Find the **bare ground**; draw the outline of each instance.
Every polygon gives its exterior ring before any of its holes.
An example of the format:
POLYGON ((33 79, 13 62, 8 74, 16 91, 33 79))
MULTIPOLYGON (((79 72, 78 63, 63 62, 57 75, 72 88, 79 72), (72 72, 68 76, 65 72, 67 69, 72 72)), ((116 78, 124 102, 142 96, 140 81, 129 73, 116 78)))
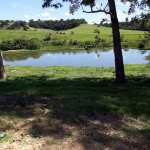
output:
POLYGON ((144 122, 139 120, 135 118, 130 118, 126 116, 118 117, 111 114, 100 114, 94 110, 90 112, 85 115, 81 115, 76 112, 69 112, 69 118, 66 119, 66 117, 63 113, 61 108, 63 105, 64 98, 62 97, 39 96, 29 95, 1 95, 0 98, 1 103, 0 108, 0 133, 5 133, 7 134, 6 138, 0 140, 0 150, 130 150, 134 149, 139 150, 149 150, 150 146, 150 132, 147 132, 144 127, 150 123, 148 122, 144 122), (52 110, 51 105, 56 102, 61 102, 62 104, 59 108, 56 106, 55 114, 52 110))

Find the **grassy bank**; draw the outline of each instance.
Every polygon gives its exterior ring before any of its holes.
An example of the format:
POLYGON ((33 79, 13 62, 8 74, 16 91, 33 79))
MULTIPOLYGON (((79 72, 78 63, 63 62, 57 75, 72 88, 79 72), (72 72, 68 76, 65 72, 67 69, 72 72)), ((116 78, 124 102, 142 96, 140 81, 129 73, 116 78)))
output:
POLYGON ((121 149, 148 149, 150 144, 150 86, 150 66, 145 64, 141 65, 126 65, 125 68, 128 82, 122 85, 114 83, 114 68, 102 68, 80 67, 24 67, 6 66, 7 80, 0 80, 0 99, 1 103, 0 108, 0 132, 5 132, 9 135, 1 141, 0 145, 4 147, 7 144, 13 141, 18 142, 18 148, 23 142, 24 146, 31 145, 29 141, 30 140, 40 144, 41 147, 44 141, 44 145, 50 148, 66 147, 70 150, 73 146, 77 149, 92 149, 97 150, 100 148, 121 149), (28 142, 25 142, 28 138, 28 142))

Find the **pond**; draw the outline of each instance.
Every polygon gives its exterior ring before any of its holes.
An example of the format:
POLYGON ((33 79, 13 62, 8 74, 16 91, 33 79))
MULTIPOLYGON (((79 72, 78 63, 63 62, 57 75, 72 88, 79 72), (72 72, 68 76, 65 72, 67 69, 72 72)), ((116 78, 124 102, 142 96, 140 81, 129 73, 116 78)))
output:
MULTIPOLYGON (((22 52, 7 52, 3 53, 4 61, 4 65, 19 66, 83 66, 102 67, 114 67, 114 54, 113 50, 88 50, 60 51, 42 51, 34 50, 36 51, 22 52)), ((150 63, 150 50, 142 50, 131 49, 127 50, 122 50, 123 54, 124 64, 133 64, 150 63)))

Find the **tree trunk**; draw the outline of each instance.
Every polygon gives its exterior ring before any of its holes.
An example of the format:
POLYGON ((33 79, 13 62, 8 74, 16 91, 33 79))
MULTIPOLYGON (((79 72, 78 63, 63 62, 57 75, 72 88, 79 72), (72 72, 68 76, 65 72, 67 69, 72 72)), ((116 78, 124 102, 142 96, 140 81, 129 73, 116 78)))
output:
POLYGON ((119 25, 117 15, 116 9, 115 0, 108 0, 110 12, 111 21, 112 25, 112 31, 113 37, 114 51, 115 61, 116 77, 116 82, 119 83, 125 83, 126 81, 124 70, 123 58, 122 53, 121 42, 120 38, 119 25))
POLYGON ((1 49, 0 51, 0 79, 5 79, 6 77, 6 76, 3 63, 3 57, 1 49))

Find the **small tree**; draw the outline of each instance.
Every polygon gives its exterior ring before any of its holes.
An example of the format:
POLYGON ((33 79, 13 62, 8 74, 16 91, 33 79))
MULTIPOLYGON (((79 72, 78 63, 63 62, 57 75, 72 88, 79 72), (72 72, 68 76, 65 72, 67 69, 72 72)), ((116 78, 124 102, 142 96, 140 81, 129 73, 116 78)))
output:
POLYGON ((95 28, 94 33, 97 33, 99 36, 100 32, 97 28, 96 30, 95 28))

